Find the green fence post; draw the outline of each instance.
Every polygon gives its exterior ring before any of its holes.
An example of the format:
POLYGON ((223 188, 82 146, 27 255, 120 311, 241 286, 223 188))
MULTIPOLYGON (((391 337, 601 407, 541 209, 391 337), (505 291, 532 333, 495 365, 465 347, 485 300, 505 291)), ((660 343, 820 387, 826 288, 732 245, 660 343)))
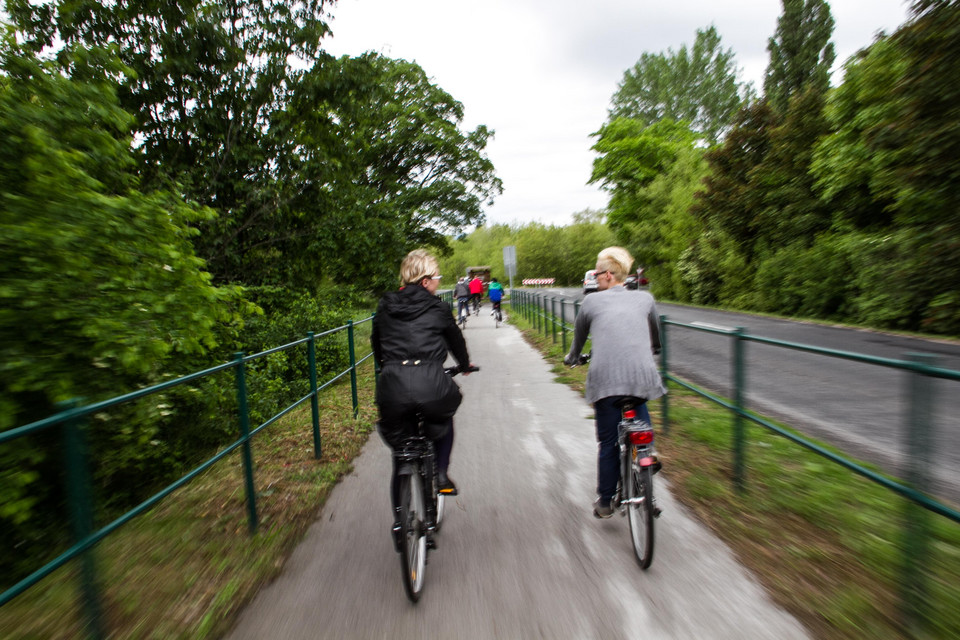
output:
POLYGON ((242 457, 244 469, 245 485, 247 496, 248 522, 250 533, 255 535, 258 525, 256 502, 256 496, 254 487, 252 455, 250 441, 249 418, 247 403, 247 394, 245 380, 245 365, 243 352, 237 352, 235 356, 236 366, 236 377, 240 430, 242 442, 242 457))
POLYGON ((555 344, 556 342, 556 307, 556 296, 550 298, 550 310, 551 332, 552 343, 555 344))
POLYGON ((565 299, 560 300, 560 321, 561 331, 562 341, 561 339, 563 353, 566 354, 567 350, 566 332, 565 311, 565 299))
MULTIPOLYGON (((933 438, 932 417, 935 413, 934 385, 926 369, 935 365, 936 358, 928 354, 907 354, 907 358, 917 365, 909 377, 908 389, 909 411, 905 432, 907 458, 906 481, 909 486, 921 493, 928 494, 931 486, 930 470, 933 438)), ((901 596, 905 626, 915 636, 924 637, 923 628, 929 612, 927 581, 927 572, 931 534, 930 515, 926 509, 908 499, 906 503, 902 591, 901 596)))
MULTIPOLYGON (((93 529, 92 501, 89 462, 85 438, 85 421, 72 416, 63 423, 64 449, 66 460, 66 493, 68 497, 72 533, 76 545, 85 544, 93 529)), ((80 560, 83 599, 90 637, 99 639, 106 638, 103 620, 94 555, 94 549, 90 547, 83 551, 80 560)), ((63 410, 75 409, 79 404, 79 400, 72 400, 58 406, 63 410)))
POLYGON ((312 425, 314 445, 314 455, 315 459, 320 459, 322 451, 321 444, 321 439, 319 427, 319 413, 315 342, 314 331, 308 332, 308 354, 309 376, 311 395, 312 425))
MULTIPOLYGON (((666 315, 660 315, 661 362, 661 376, 665 385, 669 380, 668 361, 667 320, 666 315)), ((665 393, 661 398, 661 407, 663 427, 663 434, 669 433, 670 424, 669 419, 669 402, 668 398, 669 394, 665 393)))
POLYGON ((358 418, 359 409, 357 385, 355 349, 354 334, 354 326, 352 320, 348 320, 347 326, 348 332, 348 340, 351 386, 353 409, 353 414, 354 420, 358 418))
POLYGON ((745 429, 743 417, 744 352, 743 327, 736 327, 732 334, 734 340, 733 345, 733 399, 734 407, 733 411, 734 461, 734 486, 739 493, 744 491, 744 449, 745 429))

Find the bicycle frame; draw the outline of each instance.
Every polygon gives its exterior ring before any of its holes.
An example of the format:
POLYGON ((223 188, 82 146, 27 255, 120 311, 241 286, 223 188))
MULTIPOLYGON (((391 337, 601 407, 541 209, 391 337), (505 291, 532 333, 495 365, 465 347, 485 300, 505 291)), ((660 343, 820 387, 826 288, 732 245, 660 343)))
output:
POLYGON ((635 460, 640 468, 653 467, 657 461, 654 455, 654 431, 651 425, 637 418, 633 409, 625 406, 619 427, 619 438, 621 466, 621 480, 618 489, 618 504, 621 508, 629 504, 643 504, 644 498, 623 499, 623 489, 628 481, 630 466, 635 460))
POLYGON ((415 473, 421 476, 424 501, 427 513, 427 530, 430 535, 436 531, 437 501, 437 476, 435 447, 432 441, 422 435, 408 438, 394 451, 393 456, 398 466, 397 476, 410 475, 415 473))

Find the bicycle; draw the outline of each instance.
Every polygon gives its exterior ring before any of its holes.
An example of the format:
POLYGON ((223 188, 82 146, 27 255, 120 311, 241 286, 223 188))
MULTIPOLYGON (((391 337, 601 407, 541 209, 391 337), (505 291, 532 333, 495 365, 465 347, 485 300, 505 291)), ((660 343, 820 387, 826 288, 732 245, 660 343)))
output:
POLYGON ((472 300, 473 305, 474 309, 474 315, 479 316, 479 311, 482 305, 481 302, 481 298, 480 294, 475 294, 472 300))
POLYGON ((613 503, 620 513, 627 516, 635 556, 640 568, 646 570, 652 563, 654 547, 654 520, 661 515, 653 494, 653 475, 661 468, 654 447, 654 431, 650 424, 637 418, 636 407, 646 402, 641 398, 629 397, 621 403, 621 420, 618 427, 620 452, 621 476, 613 503))
POLYGON ((498 303, 493 303, 494 305, 495 328, 498 328, 501 323, 503 322, 503 318, 501 308, 501 303, 497 302, 498 303))
POLYGON ((469 311, 468 304, 464 304, 458 311, 458 322, 462 331, 465 330, 467 324, 467 320, 469 316, 469 311))
MULTIPOLYGON (((660 516, 661 511, 656 504, 653 488, 653 476, 661 467, 654 446, 654 429, 649 423, 638 418, 636 409, 645 403, 646 399, 635 397, 626 397, 619 404, 621 411, 621 419, 618 425, 618 441, 620 452, 620 476, 612 504, 619 513, 627 516, 635 558, 641 569, 646 570, 652 564, 654 545, 654 520, 660 516)), ((590 359, 590 354, 580 355, 578 364, 586 364, 590 359)))
MULTIPOLYGON (((392 455, 398 468, 399 526, 392 530, 401 558, 404 588, 408 597, 414 604, 419 600, 424 584, 424 574, 428 551, 437 548, 433 536, 440 530, 445 509, 445 494, 439 490, 439 471, 435 464, 436 456, 434 443, 422 433, 423 422, 422 417, 418 420, 418 435, 405 438, 392 455)), ((454 376, 461 372, 479 371, 479 367, 464 369, 456 366, 444 369, 448 375, 454 376)))

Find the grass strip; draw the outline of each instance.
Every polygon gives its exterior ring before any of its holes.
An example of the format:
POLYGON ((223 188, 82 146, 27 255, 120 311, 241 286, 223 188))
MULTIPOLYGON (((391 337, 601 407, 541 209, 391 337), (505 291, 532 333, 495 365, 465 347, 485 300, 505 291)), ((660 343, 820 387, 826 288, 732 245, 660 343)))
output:
MULTIPOLYGON (((322 458, 315 460, 309 401, 253 438, 259 531, 254 537, 249 535, 240 450, 108 537, 94 550, 103 594, 104 625, 110 639, 200 640, 222 636, 258 590, 279 575, 290 552, 300 542, 338 480, 352 470, 352 462, 367 440, 375 420, 373 365, 371 359, 358 367, 359 419, 353 420, 349 377, 319 394, 322 458)), ((79 585, 77 564, 72 562, 0 609, 0 637, 9 640, 84 638, 84 619, 78 603, 79 585)))
MULTIPOLYGON (((743 495, 734 491, 732 418, 729 411, 682 387, 670 385, 670 431, 663 434, 659 401, 650 406, 658 431, 657 444, 671 492, 734 551, 740 562, 756 575, 777 603, 795 615, 816 638, 960 638, 960 525, 940 516, 925 513, 904 498, 756 424, 747 422, 746 487, 743 495), (904 574, 909 569, 925 572, 928 592, 920 596, 925 604, 921 628, 906 629, 901 612, 904 574), (929 517, 932 535, 927 563, 921 567, 905 567, 905 523, 920 517, 929 517)), ((552 365, 557 380, 583 392, 587 367, 571 369, 563 365, 562 338, 539 332, 516 311, 509 318, 552 365)), ((657 526, 670 526, 668 513, 657 526)), ((819 444, 832 451, 845 455, 829 445, 819 444)))

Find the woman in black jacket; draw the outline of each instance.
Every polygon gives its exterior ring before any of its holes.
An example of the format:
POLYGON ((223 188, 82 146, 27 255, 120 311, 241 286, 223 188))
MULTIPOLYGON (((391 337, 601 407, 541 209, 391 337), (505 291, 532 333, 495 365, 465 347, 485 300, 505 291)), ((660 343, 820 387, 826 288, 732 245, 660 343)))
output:
MULTIPOLYGON (((459 388, 444 371, 444 362, 449 350, 463 369, 471 366, 464 338, 453 317, 451 307, 435 295, 440 283, 437 260, 425 251, 416 249, 407 255, 400 266, 401 288, 387 293, 380 300, 373 322, 371 341, 375 358, 381 370, 377 386, 376 400, 380 414, 378 430, 389 446, 396 448, 404 437, 416 434, 419 413, 423 415, 425 433, 436 442, 440 489, 448 494, 456 494, 456 487, 447 474, 453 443, 453 417, 462 399, 459 388)), ((398 505, 396 467, 391 484, 391 498, 395 510, 398 505)))

